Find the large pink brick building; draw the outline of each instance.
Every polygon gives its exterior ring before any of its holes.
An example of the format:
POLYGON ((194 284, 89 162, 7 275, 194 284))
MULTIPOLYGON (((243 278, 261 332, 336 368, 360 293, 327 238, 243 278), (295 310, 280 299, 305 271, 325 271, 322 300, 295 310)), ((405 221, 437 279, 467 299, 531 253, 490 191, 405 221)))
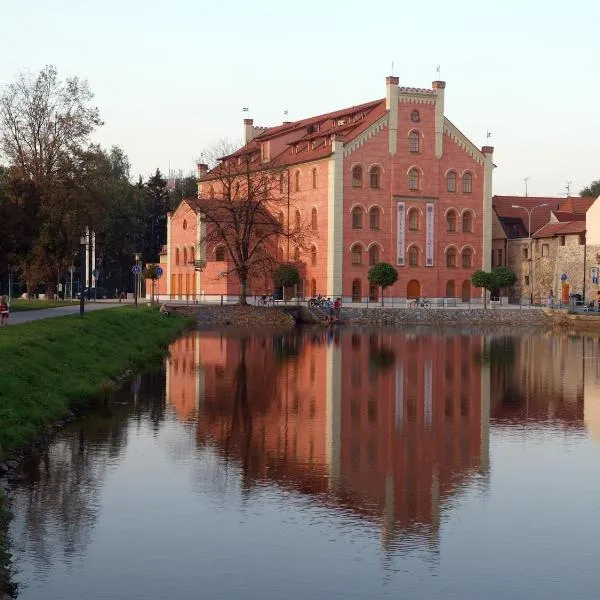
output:
MULTIPOLYGON (((345 301, 377 300, 380 290, 371 287, 366 276, 372 263, 389 262, 399 270, 399 281, 385 292, 396 300, 425 296, 431 298, 462 298, 481 297, 480 290, 471 290, 470 277, 476 269, 490 270, 492 211, 492 147, 478 148, 444 116, 445 81, 434 81, 431 89, 400 87, 398 77, 386 77, 386 98, 271 128, 256 128, 251 119, 244 119, 245 146, 233 155, 250 154, 262 168, 274 164, 290 189, 291 213, 276 215, 284 227, 299 218, 308 223, 314 235, 309 247, 297 248, 282 242, 277 251, 279 260, 299 263, 303 280, 298 293, 307 296, 319 293, 332 297, 342 296, 345 301)), ((185 200, 168 219, 168 243, 161 261, 166 275, 160 282, 159 294, 174 297, 214 298, 222 295, 233 300, 239 292, 237 280, 228 273, 228 257, 222 246, 202 244, 203 224, 197 200, 185 200), (193 260, 202 261, 203 271, 194 270, 193 260)), ((214 194, 214 178, 204 165, 199 165, 199 198, 214 194)), ((254 281, 250 293, 265 294, 265 281, 254 281)))

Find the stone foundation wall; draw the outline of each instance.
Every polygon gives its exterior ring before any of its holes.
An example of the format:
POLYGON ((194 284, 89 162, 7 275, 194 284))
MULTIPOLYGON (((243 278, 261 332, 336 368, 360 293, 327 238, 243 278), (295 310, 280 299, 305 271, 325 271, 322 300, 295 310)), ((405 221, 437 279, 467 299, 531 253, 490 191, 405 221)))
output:
POLYGON ((416 324, 439 325, 455 324, 466 325, 519 325, 524 324, 546 326, 552 325, 552 317, 549 312, 544 309, 505 309, 487 310, 481 309, 469 310, 421 309, 399 309, 385 308, 377 309, 355 308, 343 308, 341 315, 342 321, 349 324, 366 324, 389 325, 416 324))

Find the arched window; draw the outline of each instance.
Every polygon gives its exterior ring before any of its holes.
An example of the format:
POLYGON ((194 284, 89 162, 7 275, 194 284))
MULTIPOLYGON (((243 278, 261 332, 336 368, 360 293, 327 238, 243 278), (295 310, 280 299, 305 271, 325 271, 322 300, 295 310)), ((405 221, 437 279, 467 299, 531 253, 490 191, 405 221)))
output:
POLYGON ((456 293, 455 288, 455 281, 453 280, 449 280, 446 284, 446 297, 449 298, 454 298, 456 293))
POLYGON ((412 153, 420 153, 420 137, 418 132, 414 130, 409 133, 409 151, 412 153))
POLYGON ((468 172, 463 175, 462 180, 462 189, 463 193, 471 193, 472 191, 472 175, 468 172))
POLYGON ((187 230, 187 221, 188 220, 184 219, 183 224, 183 230, 187 230))
POLYGON ((195 260, 195 249, 192 245, 192 247, 190 247, 190 261, 193 263, 195 260))
POLYGON ((465 268, 471 268, 472 266, 472 250, 469 248, 465 248, 462 252, 462 267, 465 268))
POLYGON ((313 189, 316 189, 318 186, 318 173, 316 168, 313 168, 312 171, 312 185, 313 189))
POLYGON ((409 171, 408 178, 408 184, 409 190, 416 191, 420 190, 420 175, 419 171, 415 168, 414 168, 409 171))
POLYGON ((278 250, 277 255, 277 259, 279 263, 283 263, 284 259, 284 251, 282 247, 279 247, 278 250))
POLYGON ((446 216, 447 224, 447 231, 450 232, 456 232, 457 216, 457 212, 453 210, 449 210, 446 216))
POLYGON ((377 207, 372 207, 369 212, 369 225, 370 229, 375 230, 380 230, 380 209, 377 207))
POLYGON ((456 261, 457 253, 455 248, 449 248, 446 253, 446 266, 449 268, 455 268, 456 266, 456 261))
POLYGON ((300 251, 299 247, 296 247, 294 251, 294 262, 300 262, 300 251))
POLYGON ((352 282, 352 302, 362 302, 362 283, 360 279, 354 279, 352 282))
POLYGON ((351 249, 352 255, 352 264, 355 265, 361 265, 362 263, 362 249, 361 245, 357 243, 353 245, 351 249))
POLYGON ((312 266, 316 266, 317 262, 317 250, 316 246, 312 245, 310 250, 311 260, 311 264, 312 266))
POLYGON ((464 280, 462 286, 462 301, 465 302, 469 302, 471 298, 471 281, 467 280, 464 280))
POLYGON ((295 230, 298 231, 300 230, 301 226, 301 214, 299 210, 297 209, 295 212, 295 230))
POLYGON ((311 288, 310 286, 311 292, 311 296, 313 296, 313 297, 317 295, 317 286, 315 278, 311 279, 311 288))
POLYGON ((408 226, 409 230, 415 231, 419 231, 419 211, 415 208, 411 208, 408 213, 408 226))
POLYGON ((354 207, 352 211, 352 229, 362 229, 363 223, 362 224, 363 216, 363 210, 359 207, 354 207))
POLYGON ((418 248, 414 246, 411 246, 408 251, 408 262, 409 266, 414 267, 418 266, 419 264, 419 257, 418 248))
POLYGON ((456 192, 457 190, 457 176, 456 172, 452 171, 450 171, 447 175, 447 191, 452 192, 456 192))
POLYGON ((225 246, 221 245, 215 249, 215 259, 217 262, 221 262, 225 261, 225 246))
POLYGON ((372 266, 378 264, 380 261, 380 251, 379 247, 375 244, 369 249, 369 264, 372 266))
POLYGON ((183 265, 187 265, 188 263, 187 248, 184 247, 183 250, 183 265))
POLYGON ((462 230, 464 233, 468 233, 472 232, 473 228, 472 214, 470 211, 466 211, 463 213, 462 220, 462 230))
POLYGON ((362 187, 363 183, 363 171, 361 165, 355 165, 352 170, 352 186, 358 188, 362 187))
POLYGON ((373 283, 370 283, 369 288, 369 301, 372 302, 378 302, 379 298, 378 294, 379 290, 379 286, 373 283))
POLYGON ((317 230, 317 209, 313 207, 311 211, 311 226, 312 230, 317 230))
POLYGON ((176 248, 175 253, 175 263, 178 267, 179 266, 180 260, 180 252, 179 248, 176 248))
POLYGON ((381 187, 381 183, 380 179, 381 171, 379 167, 373 166, 370 170, 370 188, 376 189, 381 187))
POLYGON ((295 173, 294 188, 296 192, 300 191, 300 171, 296 171, 295 173))
POLYGON ((285 220, 284 212, 282 211, 280 211, 278 217, 278 221, 281 229, 283 230, 284 226, 284 218, 285 220))

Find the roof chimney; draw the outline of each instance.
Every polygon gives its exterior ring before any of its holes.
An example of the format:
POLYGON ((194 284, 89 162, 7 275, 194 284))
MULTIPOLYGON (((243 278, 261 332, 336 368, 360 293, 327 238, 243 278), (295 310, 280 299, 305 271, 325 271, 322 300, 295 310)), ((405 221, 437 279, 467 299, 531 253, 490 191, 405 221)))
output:
POLYGON ((204 163, 197 163, 197 175, 198 179, 201 179, 208 171, 208 165, 204 163))
POLYGON ((494 151, 494 147, 490 146, 483 146, 481 150, 484 155, 492 155, 494 151))
POLYGON ((254 135, 253 119, 249 118, 245 118, 243 122, 244 126, 244 143, 247 144, 253 139, 254 135))
POLYGON ((435 152, 436 158, 440 159, 443 153, 444 131, 444 110, 445 90, 446 82, 442 81, 432 81, 432 89, 436 90, 435 119, 435 152))

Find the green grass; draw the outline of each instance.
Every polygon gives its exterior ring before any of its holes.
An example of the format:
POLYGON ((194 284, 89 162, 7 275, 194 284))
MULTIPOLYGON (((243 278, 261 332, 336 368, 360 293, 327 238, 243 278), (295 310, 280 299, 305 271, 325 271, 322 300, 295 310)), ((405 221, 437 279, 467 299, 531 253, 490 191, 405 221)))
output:
POLYGON ((20 299, 12 299, 10 305, 11 312, 16 312, 36 310, 68 306, 79 303, 78 302, 64 301, 44 300, 30 299, 32 300, 20 299))
POLYGON ((87 313, 83 319, 76 315, 37 321, 0 329, 0 457, 33 439, 47 426, 65 414, 71 407, 97 395, 117 377, 129 368, 140 368, 157 360, 164 352, 165 346, 190 323, 185 318, 175 315, 165 318, 155 309, 143 307, 120 307, 87 313))

